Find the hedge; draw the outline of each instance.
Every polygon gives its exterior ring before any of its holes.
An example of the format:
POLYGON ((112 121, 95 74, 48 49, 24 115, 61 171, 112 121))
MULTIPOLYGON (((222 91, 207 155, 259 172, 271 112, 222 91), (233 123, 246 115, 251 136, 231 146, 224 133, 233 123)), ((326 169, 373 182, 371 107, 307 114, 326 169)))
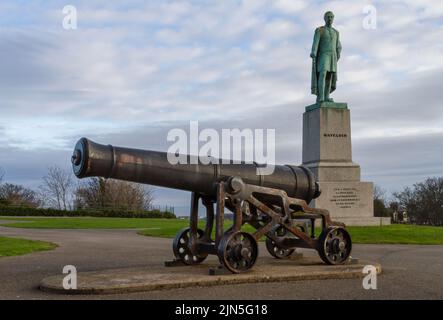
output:
POLYGON ((2 206, 0 204, 0 216, 54 216, 77 217, 83 217, 87 216, 98 217, 111 217, 134 218, 161 218, 172 219, 176 218, 175 214, 171 212, 158 210, 140 211, 122 211, 109 209, 103 210, 95 210, 87 209, 68 211, 49 208, 16 207, 2 206))

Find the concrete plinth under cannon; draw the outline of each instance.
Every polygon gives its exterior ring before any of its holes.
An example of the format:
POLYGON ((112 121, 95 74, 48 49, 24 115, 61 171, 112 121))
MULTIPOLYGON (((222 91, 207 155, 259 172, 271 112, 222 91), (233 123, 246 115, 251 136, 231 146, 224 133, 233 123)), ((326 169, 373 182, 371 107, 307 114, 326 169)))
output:
POLYGON ((324 264, 319 258, 306 257, 302 258, 279 260, 269 257, 262 257, 250 272, 239 274, 208 275, 208 266, 216 267, 216 264, 205 263, 195 266, 187 266, 167 267, 159 263, 157 267, 141 268, 110 269, 101 271, 81 272, 77 274, 77 289, 65 290, 62 284, 64 275, 51 276, 42 280, 40 286, 41 290, 58 293, 71 294, 111 294, 160 290, 190 287, 226 285, 231 285, 245 283, 274 282, 281 282, 305 280, 339 279, 350 278, 359 278, 365 276, 362 272, 364 266, 370 264, 375 266, 379 275, 381 271, 381 265, 377 263, 364 261, 355 261, 349 264, 332 266, 324 264))

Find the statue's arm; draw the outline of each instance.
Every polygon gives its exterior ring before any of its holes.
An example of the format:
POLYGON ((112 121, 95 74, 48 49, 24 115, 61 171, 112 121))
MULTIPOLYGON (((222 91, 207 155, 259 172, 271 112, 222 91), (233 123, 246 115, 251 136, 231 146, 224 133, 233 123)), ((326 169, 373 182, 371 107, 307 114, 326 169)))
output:
POLYGON ((315 58, 317 54, 318 50, 319 43, 320 39, 320 33, 318 27, 315 31, 313 43, 310 57, 315 58))
POLYGON ((339 35, 339 33, 337 30, 337 59, 340 59, 341 52, 342 48, 339 35))

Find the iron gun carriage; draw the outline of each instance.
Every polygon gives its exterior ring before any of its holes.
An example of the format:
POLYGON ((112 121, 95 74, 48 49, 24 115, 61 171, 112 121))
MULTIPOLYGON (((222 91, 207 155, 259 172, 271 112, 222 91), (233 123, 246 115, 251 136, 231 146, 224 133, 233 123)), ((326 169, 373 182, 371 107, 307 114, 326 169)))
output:
POLYGON ((351 239, 343 224, 331 221, 328 210, 308 207, 308 203, 320 195, 319 187, 312 172, 306 166, 276 165, 272 174, 267 175, 257 174, 259 166, 255 163, 225 163, 221 161, 213 161, 209 164, 202 163, 200 159, 187 155, 185 164, 170 164, 167 153, 155 151, 133 149, 104 145, 82 138, 77 142, 72 157, 73 171, 78 178, 98 176, 190 191, 191 195, 190 226, 177 234, 173 242, 173 250, 176 260, 188 265, 199 264, 210 254, 217 255, 222 265, 231 272, 238 273, 246 271, 253 267, 258 257, 258 240, 266 236, 266 247, 270 254, 276 258, 280 259, 289 257, 297 247, 315 249, 326 264, 342 264, 348 260, 352 247, 351 239), (204 230, 198 228, 199 215, 198 211, 200 200, 206 210, 206 221, 204 230), (231 226, 225 230, 225 208, 233 212, 233 221, 231 226), (316 236, 315 220, 321 221, 321 232, 316 236), (252 234, 246 230, 256 230, 252 234))

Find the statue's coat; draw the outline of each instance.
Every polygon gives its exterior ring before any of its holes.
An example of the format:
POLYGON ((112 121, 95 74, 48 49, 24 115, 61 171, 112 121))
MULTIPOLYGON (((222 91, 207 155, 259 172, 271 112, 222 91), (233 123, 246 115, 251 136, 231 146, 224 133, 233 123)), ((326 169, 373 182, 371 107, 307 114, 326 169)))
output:
POLYGON ((332 72, 331 93, 336 89, 337 75, 337 62, 340 57, 342 47, 339 38, 339 32, 335 29, 331 27, 330 28, 323 26, 317 28, 315 31, 313 43, 311 52, 317 57, 312 61, 311 84, 311 93, 317 96, 317 83, 318 73, 322 71, 332 72))

